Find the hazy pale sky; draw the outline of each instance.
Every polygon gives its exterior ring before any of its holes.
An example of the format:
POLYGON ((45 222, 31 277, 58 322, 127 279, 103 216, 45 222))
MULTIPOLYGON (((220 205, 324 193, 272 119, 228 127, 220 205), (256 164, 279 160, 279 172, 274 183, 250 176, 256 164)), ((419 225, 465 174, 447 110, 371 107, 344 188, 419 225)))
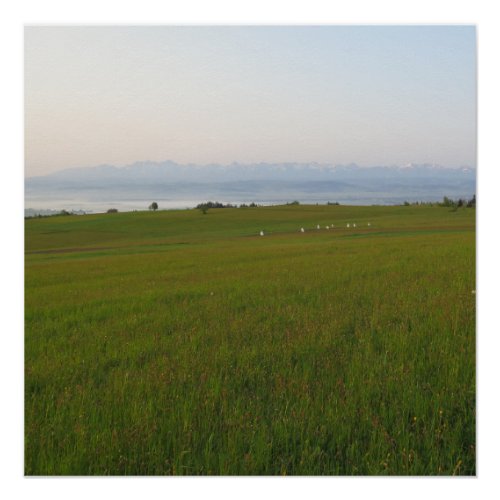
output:
POLYGON ((415 163, 436 163, 446 166, 476 165, 476 34, 474 26, 415 26, 157 27, 32 27, 25 28, 25 174, 31 176, 73 167, 112 164, 119 166, 143 160, 162 161, 168 159, 182 163, 285 162, 357 163, 364 166, 415 163))

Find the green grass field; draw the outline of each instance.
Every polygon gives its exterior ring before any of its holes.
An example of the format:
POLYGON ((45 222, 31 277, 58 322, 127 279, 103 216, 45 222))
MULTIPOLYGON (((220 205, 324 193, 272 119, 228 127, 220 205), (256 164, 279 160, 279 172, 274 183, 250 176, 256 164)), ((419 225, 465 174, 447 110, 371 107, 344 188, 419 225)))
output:
POLYGON ((125 475, 201 474, 246 475, 474 475, 475 471, 475 209, 420 206, 396 207, 285 206, 227 209, 146 212, 57 217, 25 220, 25 474, 30 475, 125 475))

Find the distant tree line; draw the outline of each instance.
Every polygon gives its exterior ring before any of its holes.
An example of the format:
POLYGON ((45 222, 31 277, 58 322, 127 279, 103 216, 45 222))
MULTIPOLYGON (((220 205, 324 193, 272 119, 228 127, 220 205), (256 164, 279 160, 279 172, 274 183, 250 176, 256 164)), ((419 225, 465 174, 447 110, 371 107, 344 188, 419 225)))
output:
POLYGON ((476 198, 475 193, 472 198, 468 200, 463 199, 461 198, 457 200, 453 200, 445 196, 443 199, 443 202, 439 205, 441 206, 455 208, 464 207, 471 208, 475 208, 476 204, 476 198))
POLYGON ((66 216, 77 215, 76 213, 68 211, 63 209, 59 212, 50 214, 41 214, 31 215, 25 216, 25 219, 40 218, 53 217, 66 216))
POLYGON ((406 201, 402 204, 405 206, 411 206, 409 205, 418 206, 433 206, 448 207, 456 210, 461 207, 472 208, 476 208, 476 195, 474 194, 472 198, 468 200, 461 198, 454 200, 444 195, 442 202, 422 202, 424 201, 410 202, 406 201))
POLYGON ((237 205, 228 204, 224 204, 220 202, 215 201, 217 202, 208 201, 208 202, 201 203, 196 206, 196 208, 201 209, 205 207, 209 209, 216 208, 237 208, 237 205))
MULTIPOLYGON (((234 205, 229 203, 225 204, 215 201, 216 202, 210 201, 198 204, 195 208, 201 210, 205 215, 209 209, 230 208, 238 208, 238 205, 234 205)), ((253 202, 247 205, 243 203, 239 205, 239 208, 252 208, 260 206, 253 202)))
POLYGON ((253 202, 249 204, 248 205, 244 203, 240 204, 239 208, 252 208, 260 206, 253 202))

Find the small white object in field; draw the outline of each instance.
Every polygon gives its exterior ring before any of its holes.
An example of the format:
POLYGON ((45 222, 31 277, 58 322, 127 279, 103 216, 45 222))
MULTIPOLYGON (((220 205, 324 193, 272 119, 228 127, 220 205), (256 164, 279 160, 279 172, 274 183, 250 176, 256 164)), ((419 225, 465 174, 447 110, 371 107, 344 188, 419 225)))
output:
POLYGON ((262 231, 260 231, 260 236, 264 236, 264 232, 262 231))
POLYGON ((326 226, 326 229, 329 230, 329 226, 326 226))
POLYGON ((317 225, 317 229, 320 229, 320 225, 317 225))
POLYGON ((351 227, 350 226, 349 222, 348 224, 347 222, 347 228, 351 227))
POLYGON ((300 230, 303 234, 305 232, 304 228, 301 228, 300 230))
POLYGON ((370 226, 371 226, 371 223, 369 221, 367 225, 370 226))
POLYGON ((356 224, 354 222, 353 225, 354 229, 356 226, 356 224))

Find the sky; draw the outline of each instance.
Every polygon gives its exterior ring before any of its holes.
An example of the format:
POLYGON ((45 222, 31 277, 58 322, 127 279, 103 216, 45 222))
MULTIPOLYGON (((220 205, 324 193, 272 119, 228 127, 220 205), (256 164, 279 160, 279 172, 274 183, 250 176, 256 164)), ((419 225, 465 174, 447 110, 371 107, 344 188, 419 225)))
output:
POLYGON ((356 163, 362 166, 432 163, 450 167, 476 166, 476 32, 474 26, 406 26, 115 26, 29 26, 25 28, 25 176, 37 176, 67 168, 108 164, 120 166, 146 160, 192 163, 318 162, 336 164, 356 163))

